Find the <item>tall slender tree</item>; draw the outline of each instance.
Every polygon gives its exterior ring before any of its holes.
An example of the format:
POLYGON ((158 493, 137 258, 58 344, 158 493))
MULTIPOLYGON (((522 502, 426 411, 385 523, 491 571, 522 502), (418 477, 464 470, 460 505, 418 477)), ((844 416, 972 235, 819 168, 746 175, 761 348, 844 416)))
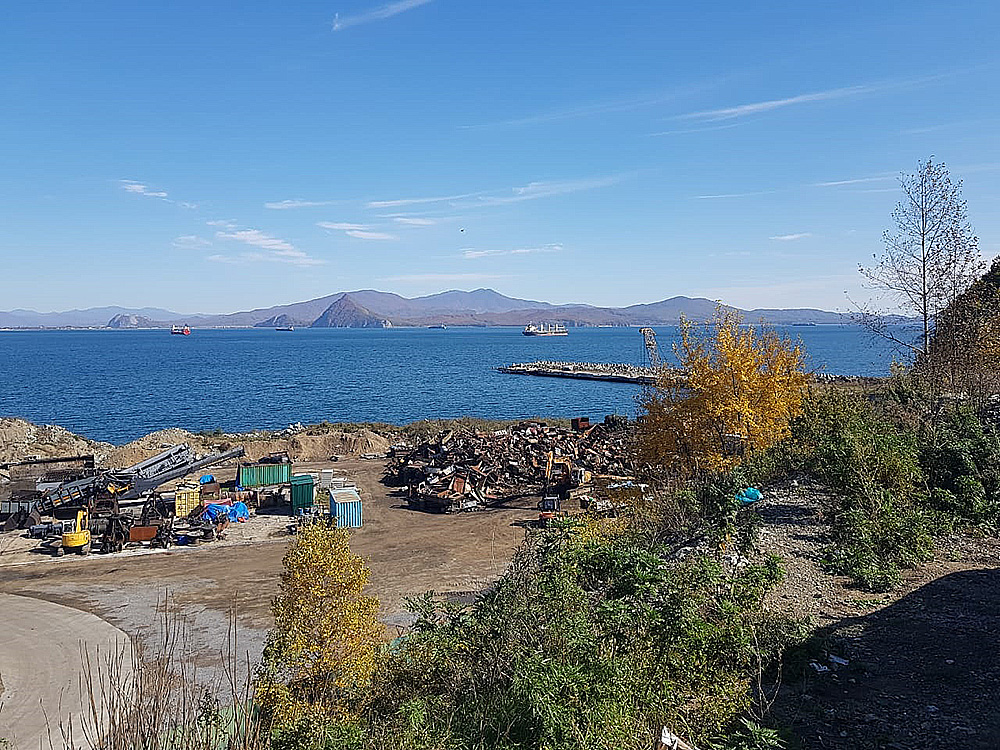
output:
POLYGON ((899 338, 886 324, 886 314, 867 309, 861 310, 860 320, 877 334, 925 355, 930 351, 932 333, 939 313, 967 289, 983 270, 978 243, 967 217, 966 203, 961 194, 962 181, 952 181, 949 171, 943 163, 935 164, 932 157, 920 164, 916 173, 900 177, 903 196, 892 215, 894 228, 884 233, 884 250, 881 256, 873 256, 875 263, 871 266, 860 265, 859 270, 875 288, 888 293, 905 313, 916 315, 922 321, 922 333, 919 344, 899 338))

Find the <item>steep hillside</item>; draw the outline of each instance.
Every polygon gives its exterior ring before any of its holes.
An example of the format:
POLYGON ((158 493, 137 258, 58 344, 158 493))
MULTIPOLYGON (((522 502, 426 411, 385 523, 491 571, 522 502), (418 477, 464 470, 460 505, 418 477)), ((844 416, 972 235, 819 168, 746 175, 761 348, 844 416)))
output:
POLYGON ((120 314, 115 316, 107 322, 106 327, 116 329, 152 328, 163 325, 157 323, 149 318, 143 316, 131 314, 120 314))
POLYGON ((382 328, 387 326, 387 320, 383 317, 374 314, 359 304, 347 293, 336 300, 310 325, 314 328, 382 328))

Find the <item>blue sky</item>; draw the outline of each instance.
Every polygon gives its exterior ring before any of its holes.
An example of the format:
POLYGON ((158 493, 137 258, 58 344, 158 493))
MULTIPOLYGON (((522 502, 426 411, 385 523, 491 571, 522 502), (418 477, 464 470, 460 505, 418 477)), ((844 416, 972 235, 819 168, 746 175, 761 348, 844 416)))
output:
POLYGON ((863 299, 856 267, 877 252, 898 194, 898 176, 932 154, 964 181, 970 216, 986 257, 1000 255, 1000 59, 996 51, 1000 6, 997 2, 717 3, 418 0, 267 3, 14 2, 0 12, 0 256, 4 268, 0 307, 51 310, 108 304, 162 306, 181 312, 222 312, 303 300, 346 289, 377 288, 411 296, 455 288, 491 287, 510 295, 550 301, 621 305, 683 295, 712 297, 736 305, 845 309, 844 291, 863 299))

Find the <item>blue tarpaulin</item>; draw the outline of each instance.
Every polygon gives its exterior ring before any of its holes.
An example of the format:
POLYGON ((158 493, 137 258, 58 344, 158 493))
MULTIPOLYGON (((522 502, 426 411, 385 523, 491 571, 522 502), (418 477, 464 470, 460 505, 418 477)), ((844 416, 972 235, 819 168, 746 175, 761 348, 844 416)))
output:
POLYGON ((201 518, 216 523, 224 521, 235 522, 248 520, 249 516, 249 510, 246 504, 242 502, 236 502, 231 505, 215 504, 208 504, 201 518))

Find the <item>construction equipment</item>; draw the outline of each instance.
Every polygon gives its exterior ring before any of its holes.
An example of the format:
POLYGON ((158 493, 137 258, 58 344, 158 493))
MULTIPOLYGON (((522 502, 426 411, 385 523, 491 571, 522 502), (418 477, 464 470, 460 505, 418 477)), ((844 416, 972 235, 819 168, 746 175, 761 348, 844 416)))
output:
POLYGON ((579 466, 575 466, 569 457, 556 457, 551 450, 548 455, 544 477, 544 495, 555 495, 563 500, 568 499, 573 495, 574 491, 589 485, 593 477, 592 472, 579 466))
POLYGON ((45 488, 41 495, 29 509, 24 508, 8 517, 4 527, 5 531, 38 524, 42 516, 73 508, 88 508, 96 512, 117 514, 120 502, 139 499, 165 483, 192 473, 202 468, 245 455, 242 447, 198 458, 188 444, 178 444, 157 455, 124 469, 99 471, 45 488))
POLYGON ((50 549, 54 556, 61 557, 68 551, 74 551, 81 555, 88 555, 91 549, 90 510, 85 508, 78 511, 73 526, 71 530, 64 530, 61 536, 51 539, 46 546, 50 549))
POLYGON ((655 332, 652 328, 644 327, 638 331, 643 336, 646 354, 648 358, 649 367, 655 370, 659 368, 661 364, 658 349, 655 332))

